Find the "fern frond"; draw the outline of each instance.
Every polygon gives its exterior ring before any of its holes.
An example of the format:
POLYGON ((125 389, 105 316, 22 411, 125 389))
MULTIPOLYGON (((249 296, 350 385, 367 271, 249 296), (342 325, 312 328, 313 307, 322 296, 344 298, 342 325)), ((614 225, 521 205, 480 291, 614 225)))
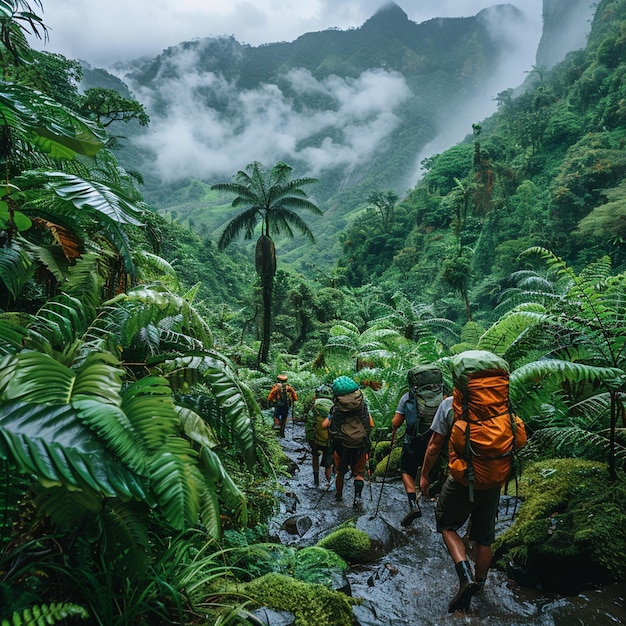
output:
POLYGON ((2 626, 33 626, 41 624, 54 624, 68 618, 73 618, 88 619, 90 616, 87 610, 83 607, 79 605, 71 603, 53 603, 49 604, 36 605, 21 612, 14 612, 12 616, 11 621, 7 620, 2 620, 2 626))

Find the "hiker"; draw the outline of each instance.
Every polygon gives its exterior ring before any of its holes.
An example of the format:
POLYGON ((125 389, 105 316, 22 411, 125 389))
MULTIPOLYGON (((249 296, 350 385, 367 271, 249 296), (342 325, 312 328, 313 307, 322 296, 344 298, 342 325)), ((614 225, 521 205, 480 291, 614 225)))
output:
POLYGON ((491 545, 495 538, 495 522, 498 510, 501 487, 508 482, 513 473, 514 453, 526 443, 524 423, 516 416, 510 413, 508 397, 509 368, 505 360, 487 351, 471 350, 459 354, 451 359, 454 387, 452 396, 444 399, 437 410, 431 425, 432 435, 426 450, 420 480, 420 491, 427 497, 429 493, 429 475, 442 449, 444 442, 448 440, 449 459, 448 468, 449 474, 441 490, 435 509, 436 524, 454 564, 459 580, 459 589, 449 604, 448 612, 468 611, 472 596, 482 591, 492 559, 491 545), (475 578, 468 561, 465 543, 457 532, 470 519, 469 540, 475 542, 475 578))
POLYGON ((314 485, 319 487, 320 455, 326 481, 326 488, 330 487, 333 470, 333 452, 330 446, 328 428, 321 426, 333 407, 332 397, 333 393, 329 385, 323 384, 315 390, 314 402, 305 425, 306 438, 311 449, 314 485))
POLYGON ((344 477, 349 468, 352 472, 354 483, 354 508, 360 508, 362 504, 362 493, 364 485, 364 472, 370 447, 369 434, 374 424, 361 390, 356 382, 348 376, 340 376, 333 381, 332 388, 334 402, 329 417, 321 423, 323 427, 328 427, 333 448, 336 477, 335 488, 335 499, 338 503, 343 500, 344 477))
POLYGON ((430 425, 437 409, 443 398, 443 378, 440 369, 433 365, 424 365, 410 369, 407 373, 407 379, 409 390, 401 397, 392 420, 393 440, 399 427, 406 422, 406 426, 400 461, 400 471, 409 506, 409 510, 402 520, 401 525, 408 528, 416 518, 422 517, 418 501, 415 482, 418 470, 422 464, 431 432, 430 425))
POLYGON ((268 402, 274 403, 274 424, 280 433, 280 437, 285 437, 285 427, 288 416, 292 413, 293 408, 293 404, 297 401, 298 397, 292 386, 285 383, 288 379, 287 375, 283 374, 278 374, 277 381, 272 387, 268 395, 268 402))

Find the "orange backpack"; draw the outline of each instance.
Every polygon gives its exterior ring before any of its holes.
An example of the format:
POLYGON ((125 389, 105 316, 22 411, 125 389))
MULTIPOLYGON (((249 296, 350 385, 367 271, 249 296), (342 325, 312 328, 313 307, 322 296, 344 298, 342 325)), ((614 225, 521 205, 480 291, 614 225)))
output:
MULTIPOLYGON (((465 371, 463 376, 456 379, 453 392, 453 408, 454 414, 449 441, 449 471, 454 479, 470 487, 470 500, 473 500, 473 490, 500 487, 507 483, 514 473, 515 454, 526 442, 526 433, 523 421, 509 410, 509 375, 507 369, 498 368, 475 371, 465 371)), ((470 356, 471 362, 478 355, 484 358, 480 351, 469 351, 456 357, 470 356)))

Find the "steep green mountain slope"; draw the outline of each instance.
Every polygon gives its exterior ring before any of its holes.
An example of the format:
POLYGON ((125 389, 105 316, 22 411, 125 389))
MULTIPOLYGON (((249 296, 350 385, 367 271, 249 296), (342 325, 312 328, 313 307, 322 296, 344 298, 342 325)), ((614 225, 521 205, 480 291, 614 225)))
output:
POLYGON ((487 86, 511 52, 511 43, 494 24, 505 30, 520 22, 523 13, 509 4, 486 9, 474 17, 435 19, 416 25, 395 3, 390 3, 357 29, 347 31, 331 30, 306 34, 291 43, 281 42, 255 47, 240 44, 232 38, 200 39, 169 48, 156 58, 125 69, 124 81, 136 97, 145 103, 153 122, 148 130, 126 127, 118 132, 128 136, 125 149, 119 152, 120 159, 129 169, 141 171, 145 179, 145 198, 161 212, 169 213, 185 224, 190 220, 197 232, 215 233, 231 215, 225 201, 208 192, 209 185, 226 180, 250 162, 258 160, 268 166, 280 158, 288 161, 299 175, 313 175, 321 180, 314 192, 316 202, 326 210, 326 217, 312 222, 312 228, 333 250, 302 249, 300 240, 286 243, 287 260, 295 263, 309 257, 326 266, 337 255, 336 236, 373 190, 394 189, 402 195, 415 180, 418 154, 456 114, 458 109, 479 94, 490 93, 487 86), (263 146, 262 124, 273 130, 263 146))
POLYGON ((526 82, 523 94, 516 96, 512 89, 498 94, 498 112, 474 128, 474 137, 428 160, 426 175, 398 208, 393 228, 384 233, 376 213, 368 212, 343 236, 343 256, 338 266, 349 284, 375 284, 389 294, 400 288, 413 300, 435 303, 440 314, 461 321, 489 316, 504 288, 517 286, 506 278, 513 272, 529 268, 517 256, 532 245, 548 248, 578 269, 607 254, 618 271, 626 266, 626 72, 626 0, 603 0, 597 7, 587 48, 571 53, 550 71, 536 67, 526 82))

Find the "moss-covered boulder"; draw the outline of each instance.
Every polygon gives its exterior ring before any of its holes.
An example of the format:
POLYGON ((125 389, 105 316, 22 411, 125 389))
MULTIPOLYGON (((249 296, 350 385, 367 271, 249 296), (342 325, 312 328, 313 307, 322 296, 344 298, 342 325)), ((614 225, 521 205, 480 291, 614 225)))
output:
POLYGON ((377 464, 373 476, 378 479, 378 478, 382 479, 385 475, 385 471, 388 477, 389 477, 399 474, 400 460, 402 450, 402 446, 398 445, 391 450, 391 453, 383 458, 377 464), (389 469, 386 468, 389 463, 389 469))
POLYGON ((350 526, 346 526, 335 530, 318 542, 318 546, 332 551, 347 561, 353 563, 362 562, 367 559, 371 546, 371 541, 369 536, 366 532, 350 526))
POLYGON ((284 575, 275 573, 271 573, 243 585, 243 592, 251 598, 258 605, 292 612, 295 617, 294 626, 352 626, 353 622, 352 606, 356 601, 342 593, 330 590, 322 585, 305 583, 284 575))
POLYGON ((575 593, 582 589, 624 580, 626 576, 626 477, 620 473, 617 482, 611 482, 607 464, 576 459, 555 459, 536 463, 525 469, 520 484, 520 492, 523 502, 515 522, 494 544, 495 562, 504 569, 520 584, 567 593, 575 593))

